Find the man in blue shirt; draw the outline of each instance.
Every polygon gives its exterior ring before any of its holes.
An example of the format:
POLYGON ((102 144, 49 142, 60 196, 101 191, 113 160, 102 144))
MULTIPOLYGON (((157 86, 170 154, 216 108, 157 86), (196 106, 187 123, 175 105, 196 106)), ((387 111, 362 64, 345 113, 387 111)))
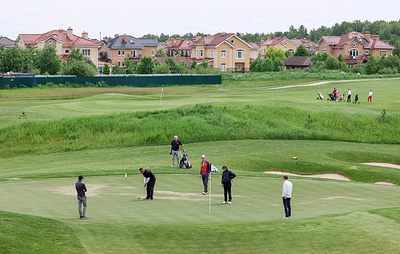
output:
POLYGON ((77 191, 78 205, 78 209, 80 217, 80 219, 89 219, 85 216, 87 205, 87 198, 85 194, 87 191, 87 189, 85 185, 82 181, 84 177, 83 176, 79 176, 78 178, 78 182, 75 183, 75 186, 77 191), (82 203, 83 205, 83 211, 82 208, 82 203))

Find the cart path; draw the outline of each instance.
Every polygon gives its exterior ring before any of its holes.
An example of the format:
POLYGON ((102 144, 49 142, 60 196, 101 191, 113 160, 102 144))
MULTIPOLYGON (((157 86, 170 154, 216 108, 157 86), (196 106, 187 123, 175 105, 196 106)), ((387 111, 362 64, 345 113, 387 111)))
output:
POLYGON ((367 81, 378 80, 385 80, 400 79, 400 78, 393 78, 389 79, 364 79, 346 80, 342 80, 324 81, 315 83, 299 85, 292 85, 279 87, 269 88, 268 89, 272 90, 281 89, 298 87, 315 86, 331 83, 351 82, 367 81))

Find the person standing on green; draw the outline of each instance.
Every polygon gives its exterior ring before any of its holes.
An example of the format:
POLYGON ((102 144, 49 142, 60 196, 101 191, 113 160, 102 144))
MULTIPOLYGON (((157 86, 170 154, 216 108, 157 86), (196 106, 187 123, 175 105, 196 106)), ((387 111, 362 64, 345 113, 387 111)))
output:
POLYGON ((85 194, 87 191, 87 189, 85 185, 82 181, 84 177, 80 175, 78 178, 78 182, 75 183, 75 186, 77 191, 78 205, 78 209, 80 217, 80 219, 89 219, 84 215, 86 214, 87 204, 87 198, 85 194), (83 211, 82 208, 82 203, 83 205, 83 211))

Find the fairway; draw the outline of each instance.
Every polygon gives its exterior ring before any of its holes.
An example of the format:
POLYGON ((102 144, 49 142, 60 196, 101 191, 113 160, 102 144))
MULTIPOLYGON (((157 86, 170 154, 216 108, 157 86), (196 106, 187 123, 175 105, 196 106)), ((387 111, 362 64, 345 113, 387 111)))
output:
POLYGON ((400 169, 364 164, 374 162, 400 164, 400 133, 398 128, 400 120, 400 79, 345 81, 309 86, 310 80, 305 80, 239 82, 213 86, 164 87, 163 98, 160 102, 160 88, 68 88, 0 90, 0 201, 0 253, 254 253, 396 253, 400 245, 400 188, 400 169), (237 175, 232 187, 232 205, 222 204, 221 172, 212 173, 211 195, 202 195, 203 188, 199 173, 202 153, 219 169, 225 165, 237 175), (191 169, 171 168, 170 143, 174 135, 179 135, 193 165, 191 169), (289 177, 293 184, 291 220, 283 220, 284 212, 282 201, 282 174, 265 174, 264 171, 283 171, 301 175, 289 177), (349 88, 360 95, 360 104, 316 100, 318 90, 324 95, 332 90, 336 86, 341 94, 349 88), (87 220, 79 220, 75 185, 78 175, 83 175, 88 191, 87 220), (143 201, 143 175, 137 170, 141 167, 151 170, 157 177, 153 201, 143 201), (311 178, 300 176, 333 173, 347 177, 351 181, 311 178), (366 96, 369 89, 374 91, 373 104, 366 104, 366 96), (396 186, 373 184, 380 181, 390 182, 396 186), (296 157, 309 163, 299 163, 290 157, 296 157))

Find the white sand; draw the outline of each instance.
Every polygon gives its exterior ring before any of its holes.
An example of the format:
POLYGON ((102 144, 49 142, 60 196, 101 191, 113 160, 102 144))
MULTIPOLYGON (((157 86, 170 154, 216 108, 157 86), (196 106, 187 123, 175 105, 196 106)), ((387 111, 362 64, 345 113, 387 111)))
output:
POLYGON ((383 167, 387 167, 391 168, 400 169, 400 165, 388 163, 374 162, 370 162, 366 163, 360 163, 366 165, 378 166, 383 167))
POLYGON ((350 181, 351 181, 349 178, 343 175, 335 173, 313 174, 315 175, 301 175, 283 171, 264 171, 264 173, 273 174, 287 175, 305 177, 320 178, 337 180, 350 181))

